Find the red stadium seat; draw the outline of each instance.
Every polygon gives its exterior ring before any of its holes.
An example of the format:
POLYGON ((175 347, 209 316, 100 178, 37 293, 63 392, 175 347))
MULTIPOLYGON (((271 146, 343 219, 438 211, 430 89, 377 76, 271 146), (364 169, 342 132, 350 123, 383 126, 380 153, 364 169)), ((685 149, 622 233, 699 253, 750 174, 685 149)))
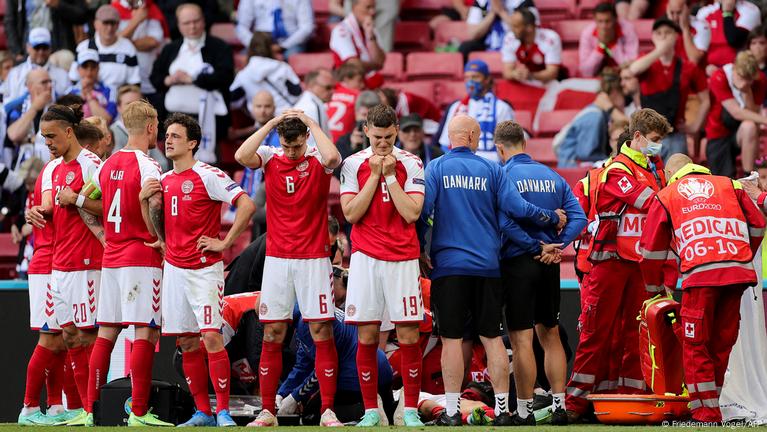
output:
POLYGON ((3 50, 7 49, 7 40, 4 26, 0 26, 0 49, 4 49, 3 50))
POLYGON ((593 17, 593 11, 597 5, 604 2, 604 0, 579 0, 579 3, 577 7, 577 17, 583 19, 589 18, 593 17))
POLYGON ((552 23, 551 28, 557 32, 561 37, 563 48, 577 48, 580 40, 580 36, 584 28, 593 23, 593 20, 564 20, 552 23))
POLYGON ((326 21, 330 15, 329 0, 312 0, 312 6, 316 21, 326 21))
POLYGON ((503 71, 503 65, 500 51, 477 51, 473 52, 469 55, 469 60, 479 59, 484 61, 488 64, 490 71, 491 75, 496 78, 502 77, 503 71))
POLYGON ((427 21, 434 16, 440 13, 442 8, 451 6, 451 0, 402 0, 400 8, 400 17, 415 20, 427 21))
POLYGON ((468 25, 463 21, 444 21, 439 24, 435 30, 435 34, 434 41, 435 45, 444 45, 454 41, 459 43, 468 39, 468 25))
POLYGON ((496 95, 500 98, 510 102, 515 110, 526 110, 534 113, 537 111, 539 102, 546 90, 545 88, 531 86, 513 81, 503 80, 499 80, 496 87, 496 95))
POLYGON ((436 82, 435 93, 435 101, 440 107, 445 108, 453 102, 466 96, 466 90, 464 81, 444 81, 440 80, 436 82))
POLYGON ((241 42, 237 37, 235 29, 235 24, 231 23, 216 23, 211 26, 210 30, 210 34, 223 40, 229 45, 236 49, 241 49, 243 46, 241 42))
POLYGON ((401 79, 404 71, 404 57, 402 53, 398 52, 391 52, 386 54, 386 57, 383 68, 380 72, 386 80, 393 80, 397 81, 401 79))
POLYGON ((463 61, 461 53, 412 52, 407 55, 406 73, 408 79, 419 78, 437 78, 458 79, 462 77, 463 73, 463 61))
POLYGON ((401 21, 396 24, 394 35, 394 46, 395 50, 408 52, 411 51, 417 51, 430 50, 432 45, 431 30, 427 22, 415 21, 401 21))
POLYGON ((573 168, 556 168, 557 173, 561 175, 567 182, 571 189, 579 181, 585 177, 590 168, 588 167, 577 167, 573 168))
POLYGON ((566 124, 572 120, 579 111, 580 110, 559 110, 555 111, 547 112, 539 116, 538 123, 538 129, 536 132, 536 136, 543 137, 552 137, 562 129, 566 124))
POLYGON ((297 75, 302 77, 311 71, 320 67, 332 68, 334 64, 333 54, 329 52, 325 52, 323 53, 301 53, 295 54, 289 58, 289 63, 297 75))
POLYGON ((389 87, 417 95, 426 98, 430 100, 434 100, 435 92, 435 81, 429 80, 418 81, 386 83, 384 87, 389 87))
POLYGON ((593 102, 596 96, 594 92, 581 91, 569 89, 564 89, 557 94, 557 99, 554 106, 554 110, 568 110, 575 109, 580 110, 593 102))
POLYGON ((533 127, 532 129, 533 121, 533 113, 529 111, 521 110, 519 111, 515 111, 515 121, 523 127, 528 133, 532 133, 533 127))
POLYGON ((579 67, 579 53, 577 49, 566 49, 562 51, 561 58, 561 65, 567 68, 570 78, 574 78, 580 76, 579 67))
POLYGON ((313 36, 309 40, 308 45, 309 51, 313 51, 320 52, 329 50, 329 43, 332 29, 338 24, 333 22, 332 24, 320 22, 316 22, 313 36))
POLYGON ((636 33, 639 40, 640 48, 640 53, 650 50, 654 47, 651 40, 652 34, 652 29, 653 19, 643 19, 639 20, 632 21, 636 33))
POLYGON ((527 141, 525 152, 533 158, 534 160, 546 165, 553 167, 557 165, 557 159, 552 147, 552 140, 549 138, 532 138, 527 141))
POLYGON ((535 0, 535 7, 539 10, 541 17, 541 21, 545 23, 571 18, 575 12, 575 0, 535 0))
POLYGON ((19 245, 12 243, 11 233, 0 233, 0 279, 9 279, 17 277, 15 268, 19 250, 19 245))

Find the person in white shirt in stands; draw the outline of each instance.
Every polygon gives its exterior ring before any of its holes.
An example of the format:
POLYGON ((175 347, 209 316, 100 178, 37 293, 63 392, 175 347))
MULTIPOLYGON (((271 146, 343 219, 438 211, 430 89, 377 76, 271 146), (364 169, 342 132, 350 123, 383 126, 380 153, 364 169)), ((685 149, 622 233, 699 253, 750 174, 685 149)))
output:
POLYGON ((359 63, 366 71, 366 86, 372 89, 380 87, 383 83, 383 77, 378 71, 383 68, 386 54, 377 42, 378 35, 374 28, 374 20, 376 4, 376 0, 353 0, 351 11, 344 20, 334 27, 331 33, 330 48, 333 53, 336 67, 346 62, 359 63))
POLYGON ((253 33, 258 31, 270 33, 274 41, 283 51, 283 56, 286 60, 295 53, 304 52, 308 41, 314 30, 314 16, 311 0, 240 0, 237 12, 237 25, 236 30, 237 36, 244 46, 249 46, 253 33))
POLYGON ((459 50, 464 56, 464 62, 468 59, 470 52, 477 51, 499 51, 502 46, 504 35, 509 32, 512 13, 519 8, 528 8, 536 17, 535 25, 540 25, 539 13, 532 0, 475 0, 468 10, 466 19, 467 29, 467 39, 460 44, 459 50))
POLYGON ((463 98, 450 104, 436 134, 437 142, 445 152, 449 150, 450 144, 447 126, 453 117, 460 114, 468 115, 479 122, 481 132, 476 154, 492 161, 498 161, 498 156, 493 138, 496 125, 503 121, 514 119, 514 111, 509 104, 495 96, 492 91, 493 83, 487 64, 481 60, 472 60, 465 65, 464 72, 464 77, 467 93, 463 98))
POLYGON ((28 56, 26 61, 12 68, 2 86, 3 102, 7 103, 17 98, 26 92, 26 79, 29 72, 34 69, 41 68, 45 69, 48 73, 53 83, 53 87, 56 94, 63 95, 69 86, 69 80, 67 72, 49 63, 49 59, 51 54, 51 33, 45 28, 38 27, 30 30, 26 47, 28 56))
POLYGON ((162 43, 169 34, 163 13, 153 0, 112 0, 112 6, 119 12, 121 19, 118 29, 120 36, 130 40, 136 49, 141 81, 142 94, 149 95, 155 94, 155 90, 149 79, 153 64, 159 53, 162 43))
MULTIPOLYGON (((320 68, 308 73, 304 80, 305 90, 301 97, 295 105, 294 109, 302 110, 304 113, 318 124, 325 134, 329 134, 328 120, 326 103, 330 101, 335 85, 335 81, 331 72, 324 68, 320 68)), ((307 142, 310 148, 316 146, 314 139, 311 135, 307 142)))
POLYGON ((511 18, 511 31, 506 34, 502 48, 503 74, 504 78, 521 82, 530 81, 537 83, 545 84, 553 80, 557 80, 560 74, 561 56, 562 49, 560 36, 553 30, 537 27, 535 21, 535 16, 529 9, 521 8, 514 12, 511 18))
MULTIPOLYGON (((120 16, 117 10, 110 5, 103 5, 97 9, 94 24, 96 32, 93 38, 80 42, 75 51, 79 52, 88 49, 96 50, 100 56, 99 80, 111 89, 112 94, 116 95, 118 88, 125 84, 141 85, 141 78, 136 49, 130 40, 118 35, 117 31, 120 21, 120 16)), ((72 81, 77 81, 79 77, 76 62, 70 69, 69 76, 72 81)))

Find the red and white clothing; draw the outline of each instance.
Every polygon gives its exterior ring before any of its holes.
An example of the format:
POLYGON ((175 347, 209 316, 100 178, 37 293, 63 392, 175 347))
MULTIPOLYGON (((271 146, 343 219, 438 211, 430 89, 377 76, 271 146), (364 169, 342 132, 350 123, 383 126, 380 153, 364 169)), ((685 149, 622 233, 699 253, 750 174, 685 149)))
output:
POLYGON ((161 322, 160 309, 162 274, 161 270, 162 258, 158 250, 144 245, 156 241, 150 234, 141 213, 139 195, 142 187, 148 179, 160 180, 161 170, 157 163, 140 150, 130 150, 122 149, 111 156, 100 166, 91 183, 101 191, 104 218, 105 242, 101 286, 105 287, 100 294, 98 302, 98 323, 108 325, 140 325, 159 326, 161 322))
MULTIPOLYGON (((702 51, 708 51, 711 41, 711 30, 707 21, 703 20, 691 15, 689 18, 689 30, 691 34, 693 45, 698 49, 702 51)), ((685 60, 689 60, 685 51, 684 38, 680 35, 677 39, 675 47, 675 52, 685 60)))
POLYGON ((355 103, 360 91, 348 88, 339 83, 334 90, 331 100, 327 104, 328 126, 331 137, 334 143, 342 136, 351 133, 356 123, 355 110, 355 103))
POLYGON ((225 296, 224 299, 224 305, 222 314, 223 318, 223 326, 222 330, 224 341, 224 345, 228 344, 237 332, 243 315, 247 312, 255 309, 255 306, 261 295, 261 292, 247 292, 225 296))
POLYGON ((163 270, 162 295, 162 335, 173 335, 178 336, 198 334, 202 332, 212 331, 217 332, 221 331, 223 323, 222 315, 224 291, 224 263, 220 261, 208 266, 194 269, 177 267, 166 261, 163 270))
POLYGON ((327 204, 332 170, 325 167, 318 149, 308 147, 304 156, 295 160, 288 159, 281 148, 261 146, 257 151, 263 167, 267 200, 267 226, 278 227, 267 232, 266 253, 259 318, 262 322, 291 321, 294 306, 297 300, 305 320, 334 320, 334 306, 332 286, 332 268, 329 258, 329 247, 327 239, 327 204))
POLYGON ((579 42, 579 66, 581 77, 594 77, 605 67, 618 67, 625 62, 632 61, 637 58, 639 45, 639 41, 633 26, 629 21, 619 19, 616 28, 616 38, 607 50, 600 46, 596 26, 593 22, 583 29, 579 42))
POLYGON ((399 91, 395 111, 398 118, 414 113, 419 114, 424 121, 424 131, 428 134, 432 135, 436 133, 439 127, 439 123, 442 118, 442 111, 430 100, 421 96, 405 91, 399 91))
MULTIPOLYGON (((680 95, 676 117, 675 119, 669 119, 672 125, 677 125, 684 124, 685 107, 690 94, 696 94, 708 88, 707 78, 703 70, 687 60, 682 60, 679 84, 679 91, 680 95)), ((640 91, 642 95, 652 95, 665 92, 671 88, 674 81, 675 71, 677 63, 677 56, 668 65, 664 65, 660 60, 656 60, 647 70, 638 76, 640 87, 640 91)))
MULTIPOLYGON (((698 19, 708 22, 711 33, 710 49, 707 52, 707 63, 720 67, 730 63, 734 62, 738 50, 728 44, 724 29, 724 20, 719 2, 715 2, 700 9, 696 15, 698 19)), ((739 28, 746 30, 750 32, 761 24, 761 13, 759 7, 745 0, 737 0, 734 12, 735 25, 739 28)))
MULTIPOLYGON (((722 104, 725 100, 735 99, 741 107, 745 106, 741 92, 733 84, 732 76, 733 70, 733 64, 727 64, 722 69, 715 71, 709 79, 709 86, 711 97, 711 107, 707 117, 705 129, 708 140, 726 137, 735 133, 737 131, 728 129, 723 122, 722 116, 724 108, 722 104)), ((761 106, 765 99, 765 94, 767 94, 767 78, 761 71, 758 78, 752 82, 752 93, 754 102, 757 106, 761 106)))
MULTIPOLYGON (((363 62, 368 62, 372 61, 372 57, 367 47, 367 37, 357 19, 351 12, 346 18, 333 28, 331 35, 329 46, 333 53, 335 67, 339 66, 351 58, 358 58, 363 62)), ((383 77, 376 71, 369 71, 366 76, 366 84, 368 88, 379 88, 383 83, 383 77)))
POLYGON ((560 65, 562 48, 560 36, 553 30, 542 28, 536 28, 535 36, 533 44, 529 45, 525 45, 515 36, 513 32, 508 32, 505 37, 501 51, 502 59, 503 63, 519 63, 523 64, 532 72, 538 72, 544 70, 547 65, 560 65))

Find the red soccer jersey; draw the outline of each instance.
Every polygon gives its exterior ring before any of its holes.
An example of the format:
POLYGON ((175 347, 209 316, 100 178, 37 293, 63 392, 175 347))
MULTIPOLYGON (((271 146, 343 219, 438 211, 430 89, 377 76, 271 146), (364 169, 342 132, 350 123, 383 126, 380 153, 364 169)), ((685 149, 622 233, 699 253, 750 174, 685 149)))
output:
MULTIPOLYGON (((738 50, 728 44, 724 31, 724 21, 719 1, 714 3, 700 9, 697 14, 697 18, 707 22, 711 31, 711 38, 710 47, 707 53, 707 63, 720 67, 734 61, 738 50)), ((735 23, 737 27, 750 31, 759 26, 761 22, 761 14, 759 8, 755 5, 745 0, 737 0, 734 15, 735 23)))
MULTIPOLYGON (((103 248, 100 242, 92 233, 83 221, 77 207, 73 205, 61 206, 57 198, 54 198, 53 216, 54 232, 54 247, 52 269, 62 271, 97 270, 101 268, 103 248)), ((49 190, 56 194, 67 186, 75 192, 79 192, 87 182, 92 179, 101 161, 95 154, 83 148, 80 153, 74 160, 67 162, 60 158, 49 163, 53 164, 59 161, 52 172, 52 180, 50 184, 43 184, 42 191, 49 190)))
MULTIPOLYGON (((722 104, 725 100, 734 99, 740 103, 740 92, 732 84, 732 64, 728 64, 721 69, 715 71, 709 79, 709 86, 711 97, 711 107, 707 117, 705 128, 707 139, 716 139, 728 136, 737 132, 727 128, 722 119, 722 115, 724 108, 722 104)), ((765 94, 767 91, 767 79, 761 71, 758 79, 754 80, 752 87, 752 94, 756 105, 761 106, 765 99, 765 94)))
POLYGON ((332 139, 334 143, 343 135, 350 133, 353 129, 355 125, 355 104, 359 91, 345 87, 339 83, 336 87, 330 100, 327 105, 328 126, 332 139))
POLYGON ((429 119, 438 122, 442 119, 442 114, 439 108, 430 100, 418 95, 404 91, 400 91, 398 95, 398 101, 395 110, 398 118, 414 113, 419 114, 423 120, 429 119))
POLYGON ((165 260, 178 268, 195 269, 207 267, 224 259, 221 253, 201 253, 197 248, 197 241, 202 235, 218 239, 221 229, 221 215, 222 203, 232 204, 244 193, 238 184, 222 171, 210 165, 197 161, 191 168, 179 173, 172 170, 162 175, 161 180, 163 192, 166 250, 165 260))
POLYGON ((561 45, 561 40, 558 34, 552 30, 541 28, 537 28, 533 45, 523 45, 520 40, 516 38, 513 32, 508 32, 505 37, 501 51, 503 63, 520 63, 525 65, 530 72, 538 72, 544 70, 547 65, 560 65, 562 48, 561 45))
POLYGON ((328 243, 328 211, 327 207, 332 170, 327 169, 322 163, 320 151, 315 148, 309 148, 303 157, 294 161, 285 157, 282 149, 265 146, 260 146, 257 153, 261 159, 265 178, 267 227, 273 227, 267 231, 266 256, 294 259, 305 259, 324 258, 329 256, 330 247, 328 243))
MULTIPOLYGON (((54 232, 54 227, 52 223, 48 223, 41 229, 33 226, 33 256, 29 265, 27 274, 50 274, 52 267, 54 232)), ((42 205, 42 187, 44 183, 51 184, 52 179, 51 175, 53 170, 58 163, 47 162, 36 181, 34 191, 28 199, 28 209, 34 206, 42 205)))
MULTIPOLYGON (((677 112, 676 119, 672 122, 672 126, 683 124, 686 104, 690 94, 696 94, 707 89, 707 79, 704 72, 694 64, 686 60, 682 60, 682 68, 680 76, 680 99, 677 112)), ((660 60, 656 60, 645 72, 638 76, 640 84, 640 90, 643 95, 651 95, 669 90, 674 80, 675 70, 677 62, 677 58, 676 58, 667 66, 662 64, 660 60)))
POLYGON ((224 323, 223 331, 225 340, 225 345, 232 338, 237 331, 242 317, 247 311, 255 309, 255 305, 260 297, 260 292, 249 292, 225 296, 224 299, 224 306, 222 312, 222 316, 224 323))
POLYGON ((145 243, 152 243, 157 240, 151 236, 142 217, 139 196, 142 186, 147 179, 160 179, 161 171, 159 165, 144 153, 138 150, 127 150, 123 149, 110 156, 99 168, 92 182, 102 192, 103 217, 105 232, 105 248, 102 266, 108 268, 131 267, 136 266, 161 268, 163 259, 158 250, 145 245, 145 243))
MULTIPOLYGON (((354 252, 359 251, 373 258, 386 261, 404 261, 418 258, 420 254, 418 241, 414 224, 408 224, 400 215, 391 199, 385 179, 381 176, 380 183, 364 216, 352 228, 351 238, 354 252)), ((423 163, 417 156, 395 147, 391 152, 397 158, 396 171, 397 181, 407 194, 424 194, 425 187, 423 163)), ((373 154, 370 147, 349 157, 344 163, 341 174, 341 194, 357 194, 365 184, 370 176, 368 160, 373 154)))

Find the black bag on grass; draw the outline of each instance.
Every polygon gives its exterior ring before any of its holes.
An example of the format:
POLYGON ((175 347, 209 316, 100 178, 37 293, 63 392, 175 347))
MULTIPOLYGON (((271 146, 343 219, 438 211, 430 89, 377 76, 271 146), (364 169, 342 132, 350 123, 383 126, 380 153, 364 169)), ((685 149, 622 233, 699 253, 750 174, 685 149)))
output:
MULTIPOLYGON (((188 420, 194 412, 194 402, 189 392, 178 385, 158 380, 152 380, 149 401, 149 407, 161 420, 175 424, 179 424, 188 420)), ((97 426, 123 426, 127 425, 130 410, 131 382, 129 377, 114 380, 101 387, 100 400, 94 403, 94 421, 97 426)))

